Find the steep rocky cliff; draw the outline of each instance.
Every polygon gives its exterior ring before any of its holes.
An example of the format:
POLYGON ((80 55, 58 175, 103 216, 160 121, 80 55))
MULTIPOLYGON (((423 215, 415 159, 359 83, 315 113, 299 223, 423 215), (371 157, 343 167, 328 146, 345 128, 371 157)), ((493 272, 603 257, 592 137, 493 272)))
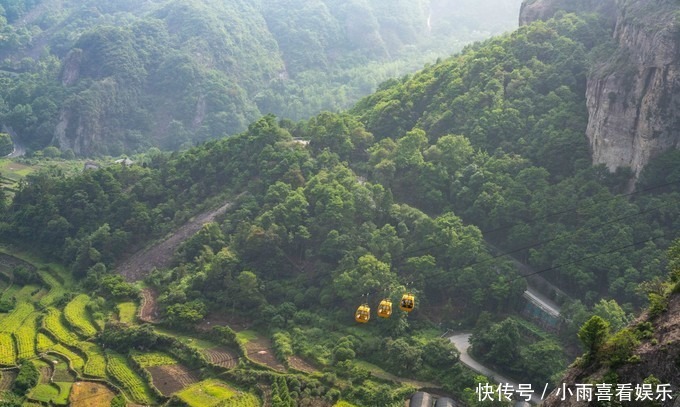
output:
POLYGON ((591 147, 593 163, 604 164, 612 171, 620 167, 630 167, 636 177, 649 161, 663 151, 680 147, 680 33, 679 25, 680 7, 676 1, 633 0, 603 1, 582 0, 575 2, 568 2, 564 0, 539 0, 523 4, 520 22, 526 24, 536 19, 547 19, 561 9, 572 11, 599 12, 610 18, 615 16, 611 47, 600 54, 588 77, 586 98, 589 115, 587 134, 591 147))
POLYGON ((615 0, 525 0, 521 7, 519 21, 520 25, 525 25, 537 20, 546 20, 554 16, 558 11, 575 12, 596 12, 606 16, 611 24, 615 23, 616 9, 616 5, 615 0))

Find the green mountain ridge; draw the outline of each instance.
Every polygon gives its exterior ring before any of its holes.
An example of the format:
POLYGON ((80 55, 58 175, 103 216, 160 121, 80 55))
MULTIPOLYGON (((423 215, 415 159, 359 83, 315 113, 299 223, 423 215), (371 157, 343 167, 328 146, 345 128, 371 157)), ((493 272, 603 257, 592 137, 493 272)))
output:
MULTIPOLYGON (((227 326, 211 330, 209 339, 239 351, 245 361, 218 376, 245 388, 278 397, 277 405, 353 403, 358 406, 397 406, 423 382, 434 383, 469 406, 482 406, 473 389, 490 379, 474 375, 457 360, 457 352, 440 336, 446 327, 473 330, 473 341, 500 369, 535 385, 556 382, 565 361, 579 351, 578 332, 594 315, 618 330, 651 300, 651 309, 662 307, 667 264, 674 271, 680 225, 679 153, 671 150, 651 162, 641 173, 635 193, 626 193, 631 173, 589 165, 585 97, 586 75, 609 33, 597 16, 563 15, 475 45, 420 72, 383 83, 376 92, 345 113, 323 113, 298 123, 268 115, 250 124, 245 132, 170 154, 154 150, 137 157, 134 165, 109 165, 68 178, 55 170, 29 175, 0 213, 2 237, 56 258, 70 269, 79 285, 102 309, 138 298, 138 288, 111 272, 123 259, 180 226, 193 216, 237 199, 229 209, 188 239, 172 254, 172 266, 152 271, 145 279, 145 299, 154 291, 156 309, 172 340, 147 325, 137 326, 110 320, 94 342, 119 352, 106 355, 122 378, 128 349, 160 350, 159 343, 172 345, 173 355, 184 365, 203 367, 204 378, 216 376, 193 350, 197 324, 227 326), (544 331, 523 318, 525 282, 513 259, 493 253, 486 241, 524 262, 566 293, 560 301, 562 319, 559 335, 544 331), (368 324, 356 324, 352 315, 362 302, 374 307, 384 297, 397 304, 404 292, 415 293, 417 306, 408 317, 397 309, 390 319, 371 318, 368 324), (293 356, 306 360, 313 373, 301 376, 284 369, 295 364, 293 356)), ((626 342, 634 334, 624 330, 614 339, 626 342)), ((33 300, 35 287, 18 293, 33 300)), ((110 71, 134 76, 136 70, 110 71)))
POLYGON ((500 12, 520 7, 518 0, 497 0, 485 6, 438 1, 320 1, 281 0, 273 2, 248 1, 176 0, 133 2, 118 0, 104 3, 100 1, 41 0, 16 3, 4 1, 5 17, 0 20, 3 68, 5 73, 0 121, 14 130, 22 142, 35 150, 52 144, 80 155, 115 155, 146 150, 152 145, 170 150, 245 130, 248 124, 266 112, 297 120, 322 111, 342 109, 373 90, 382 80, 419 68, 425 62, 450 53, 467 43, 514 27, 514 23, 500 12), (464 16, 457 7, 467 7, 464 16))

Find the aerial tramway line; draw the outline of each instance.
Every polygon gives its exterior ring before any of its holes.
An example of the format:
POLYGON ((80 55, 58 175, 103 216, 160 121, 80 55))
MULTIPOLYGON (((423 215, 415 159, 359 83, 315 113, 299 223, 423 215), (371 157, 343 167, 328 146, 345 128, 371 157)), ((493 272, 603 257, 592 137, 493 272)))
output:
MULTIPOLYGON (((370 321, 371 308, 367 301, 359 306, 354 314, 356 322, 364 324, 370 321)), ((412 311, 415 307, 415 295, 406 289, 399 304, 399 308, 407 313, 412 311)), ((377 315, 381 318, 389 318, 392 314, 392 302, 388 297, 384 297, 378 305, 377 315)), ((665 204, 660 206, 646 209, 634 214, 628 215, 605 222, 596 226, 598 227, 616 222, 628 218, 637 216, 669 206, 671 204, 665 204)), ((517 249, 494 256, 490 259, 479 262, 474 262, 465 266, 467 267, 520 251, 538 246, 547 242, 558 240, 564 237, 559 237, 540 242, 527 247, 517 249)), ((649 191, 673 184, 678 184, 678 180, 625 194, 620 194, 608 199, 604 200, 605 202, 623 196, 629 196, 649 191)), ((512 279, 509 282, 556 269, 567 264, 548 268, 527 275, 523 275, 512 279)), ((531 220, 530 222, 534 222, 539 219, 570 212, 578 208, 572 208, 543 216, 531 220)), ((511 225, 481 232, 484 234, 509 228, 514 225, 511 225)), ((438 247, 444 244, 439 244, 428 247, 413 250, 413 253, 438 247)), ((607 253, 615 252, 626 248, 633 247, 641 242, 636 242, 635 244, 627 245, 607 253)), ((591 256, 587 256, 569 264, 575 263, 582 260, 596 257, 604 253, 600 253, 591 256)), ((646 240, 644 242, 654 241, 662 237, 657 237, 646 240)))

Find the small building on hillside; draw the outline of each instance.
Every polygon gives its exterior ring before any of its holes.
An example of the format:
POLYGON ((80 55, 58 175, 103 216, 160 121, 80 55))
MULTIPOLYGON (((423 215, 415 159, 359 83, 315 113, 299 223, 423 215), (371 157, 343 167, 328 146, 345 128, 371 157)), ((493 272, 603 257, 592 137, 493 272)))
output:
POLYGON ((539 298, 538 298, 529 291, 525 291, 523 296, 527 301, 522 312, 523 315, 544 329, 551 332, 558 332, 560 327, 561 320, 559 311, 542 303, 539 298))

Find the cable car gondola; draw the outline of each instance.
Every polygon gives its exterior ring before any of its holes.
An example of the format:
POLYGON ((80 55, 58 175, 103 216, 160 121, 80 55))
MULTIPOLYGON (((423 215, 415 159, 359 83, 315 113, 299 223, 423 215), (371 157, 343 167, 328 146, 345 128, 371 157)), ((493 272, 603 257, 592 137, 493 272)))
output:
POLYGON ((388 298, 384 298, 380 303, 378 307, 378 316, 382 318, 388 318, 391 316, 392 312, 392 303, 388 298))
POLYGON ((415 298, 413 294, 411 293, 407 293, 402 296, 402 298, 400 302, 400 309, 407 312, 411 312, 414 309, 415 305, 415 298))
POLYGON ((360 323, 367 323, 370 319, 370 308, 367 304, 363 304, 361 305, 360 305, 355 313, 355 320, 360 323))

